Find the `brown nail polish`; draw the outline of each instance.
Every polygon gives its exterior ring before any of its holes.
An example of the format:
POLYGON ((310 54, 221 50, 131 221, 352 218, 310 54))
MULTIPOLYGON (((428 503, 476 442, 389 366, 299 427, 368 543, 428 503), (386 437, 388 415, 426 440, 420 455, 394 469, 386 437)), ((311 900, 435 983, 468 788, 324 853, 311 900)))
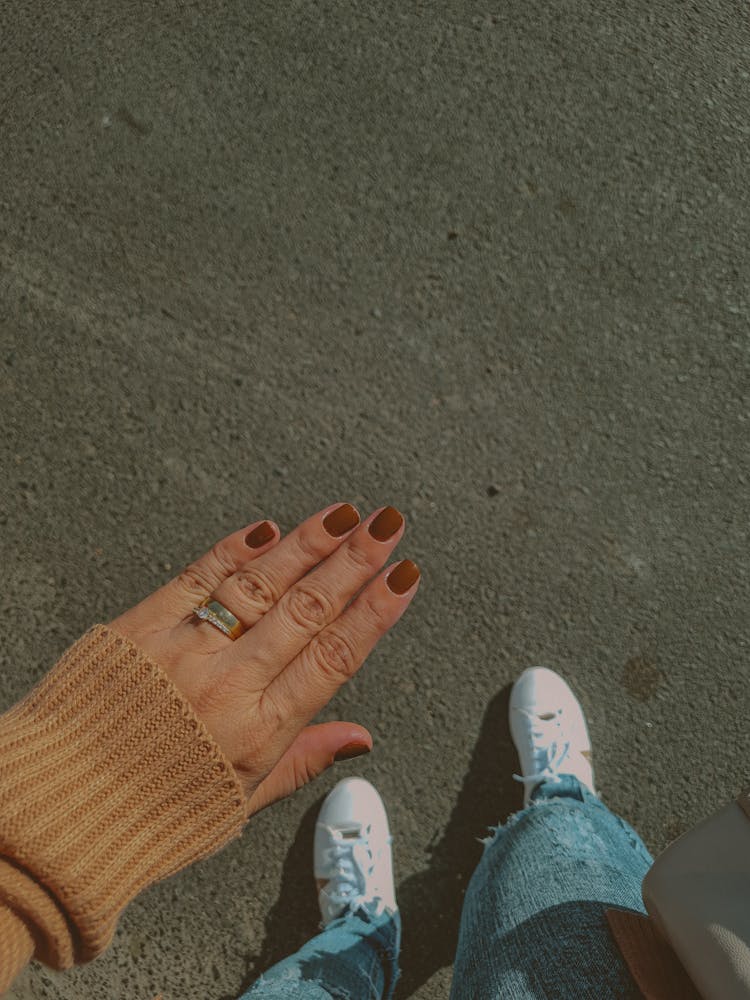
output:
POLYGON ((333 760, 337 762, 357 757, 370 752, 371 749, 368 745, 356 742, 352 742, 341 747, 336 753, 333 760))
POLYGON ((327 514, 323 521, 323 525, 326 531, 334 537, 339 537, 356 526, 360 520, 359 514, 351 504, 345 503, 327 514))
POLYGON ((386 579, 386 584, 392 592, 398 595, 402 595, 412 587, 420 577, 420 572, 415 563, 407 559, 399 563, 388 575, 386 579))
POLYGON ((246 535, 245 544, 253 548, 258 548, 262 546, 273 539, 275 535, 275 530, 269 521, 264 521, 246 535))
POLYGON ((368 530, 375 539, 379 541, 386 541, 392 537, 400 528, 403 523, 403 518, 399 511, 391 506, 386 506, 370 524, 368 530))

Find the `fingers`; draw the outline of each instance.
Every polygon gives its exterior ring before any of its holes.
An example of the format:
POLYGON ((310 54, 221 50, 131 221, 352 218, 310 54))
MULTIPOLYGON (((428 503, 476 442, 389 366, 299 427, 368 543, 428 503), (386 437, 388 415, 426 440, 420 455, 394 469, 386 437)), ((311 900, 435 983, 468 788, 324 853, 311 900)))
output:
MULTIPOLYGON (((224 654, 227 665, 239 667, 251 665, 253 686, 264 686, 285 668, 317 634, 337 618, 350 600, 383 565, 403 535, 404 523, 402 515, 391 506, 375 511, 319 566, 284 592, 279 593, 276 601, 250 631, 238 639, 224 654)), ((267 566, 274 565, 280 545, 264 560, 267 566)), ((254 564, 248 571, 255 573, 254 564)))
POLYGON ((254 791, 248 802, 248 816, 291 794, 318 776, 338 759, 346 759, 372 750, 372 738, 367 730, 351 723, 334 722, 310 726, 303 729, 269 774, 254 791))
POLYGON ((328 506, 303 522, 263 555, 248 562, 231 575, 227 575, 216 589, 215 598, 227 607, 247 629, 255 626, 292 586, 343 543, 360 522, 359 514, 353 506, 347 503, 337 503, 328 506))
POLYGON ((263 520, 254 522, 220 540, 207 552, 184 569, 181 573, 124 614, 121 619, 127 618, 133 632, 161 629, 181 622, 228 577, 243 567, 249 561, 267 552, 275 546, 280 536, 279 527, 272 521, 263 520))
POLYGON ((316 634, 291 663, 267 687, 259 704, 259 711, 283 738, 289 738, 319 712, 340 688, 358 671, 377 642, 403 615, 419 587, 419 570, 409 559, 388 567, 373 580, 341 615, 330 625, 316 634), (394 594, 386 581, 390 578, 397 590, 413 581, 401 594, 394 594))

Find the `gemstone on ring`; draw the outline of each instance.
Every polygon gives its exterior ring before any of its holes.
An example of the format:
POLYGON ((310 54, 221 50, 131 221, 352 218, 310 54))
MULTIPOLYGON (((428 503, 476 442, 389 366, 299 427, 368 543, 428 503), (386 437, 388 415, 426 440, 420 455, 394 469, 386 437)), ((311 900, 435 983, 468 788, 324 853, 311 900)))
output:
POLYGON ((213 611, 206 607, 202 607, 194 609, 195 614, 202 620, 207 621, 221 630, 225 634, 230 635, 230 632, 228 628, 213 611))
MULTIPOLYGON (((199 619, 207 621, 216 627, 226 635, 233 639, 246 630, 241 628, 235 635, 235 630, 226 623, 222 619, 213 609, 204 605, 193 609, 193 612, 199 619)), ((239 626, 239 623, 234 619, 236 623, 235 627, 239 626)))

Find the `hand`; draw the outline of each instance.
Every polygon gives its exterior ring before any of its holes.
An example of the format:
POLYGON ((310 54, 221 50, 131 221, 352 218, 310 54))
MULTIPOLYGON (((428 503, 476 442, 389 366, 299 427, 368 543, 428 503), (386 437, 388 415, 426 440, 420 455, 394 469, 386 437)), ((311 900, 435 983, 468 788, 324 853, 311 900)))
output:
POLYGON ((395 563, 377 574, 404 534, 403 518, 392 508, 380 508, 337 538, 327 532, 323 519, 342 504, 333 504, 306 520, 281 540, 277 524, 267 521, 274 536, 256 550, 244 542, 260 521, 224 538, 174 579, 109 624, 155 660, 185 696, 231 762, 246 792, 248 816, 295 791, 331 765, 338 750, 359 743, 364 751, 373 747, 369 731, 355 724, 339 722, 308 726, 308 722, 327 704, 339 688, 357 672, 380 637, 398 621, 418 589, 418 579, 401 596, 392 592, 385 581, 395 563), (249 629, 235 641, 191 612, 211 593, 249 629), (377 527, 399 527, 383 542, 368 531, 377 518, 377 527))

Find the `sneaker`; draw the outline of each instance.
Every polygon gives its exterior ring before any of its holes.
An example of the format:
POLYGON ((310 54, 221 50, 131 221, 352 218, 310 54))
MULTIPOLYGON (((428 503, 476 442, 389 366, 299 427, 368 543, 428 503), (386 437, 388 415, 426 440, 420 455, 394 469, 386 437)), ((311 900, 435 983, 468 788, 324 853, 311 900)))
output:
POLYGON ((315 830, 314 853, 314 872, 318 887, 323 929, 347 910, 361 905, 374 915, 397 912, 391 850, 392 838, 384 805, 376 789, 363 778, 349 777, 339 782, 329 794, 322 805, 315 830))
POLYGON ((525 670, 514 684, 510 699, 510 729, 519 757, 522 774, 512 776, 524 784, 524 807, 528 806, 533 789, 543 780, 559 780, 560 774, 573 774, 595 795, 590 741, 586 722, 582 708, 569 686, 556 672, 544 667, 533 667, 525 670))

